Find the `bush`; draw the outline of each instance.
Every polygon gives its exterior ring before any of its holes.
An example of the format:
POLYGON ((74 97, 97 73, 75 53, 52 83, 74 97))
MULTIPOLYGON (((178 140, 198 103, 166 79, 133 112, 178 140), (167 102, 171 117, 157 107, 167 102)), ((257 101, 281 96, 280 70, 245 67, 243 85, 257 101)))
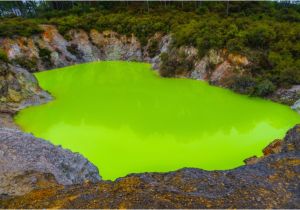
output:
POLYGON ((244 94, 252 95, 255 89, 256 84, 255 79, 250 76, 246 76, 246 75, 244 76, 238 76, 234 77, 231 79, 229 87, 236 92, 244 94))
POLYGON ((5 61, 3 62, 8 62, 8 58, 6 52, 4 50, 0 49, 0 60, 5 61))
POLYGON ((41 58, 43 63, 44 63, 46 67, 50 67, 52 62, 51 61, 51 51, 45 48, 41 48, 38 46, 39 53, 39 57, 41 58))
POLYGON ((3 37, 7 37, 22 36, 26 37, 31 36, 35 34, 38 34, 42 32, 42 30, 38 25, 38 21, 36 20, 31 19, 15 18, 6 18, 1 20, 0 21, 0 36, 3 37))
POLYGON ((151 40, 149 44, 148 51, 150 59, 151 58, 157 55, 158 54, 159 42, 156 40, 151 40))
POLYGON ((43 59, 43 60, 48 59, 52 58, 51 57, 51 51, 45 48, 39 48, 39 57, 43 59))
POLYGON ((267 79, 262 81, 261 81, 256 84, 254 91, 252 95, 261 96, 266 96, 274 92, 276 87, 275 86, 272 82, 267 79))
POLYGON ((269 44, 274 40, 276 40, 276 34, 272 26, 262 23, 261 24, 255 25, 244 31, 245 41, 247 46, 254 48, 265 48, 269 47, 269 44))

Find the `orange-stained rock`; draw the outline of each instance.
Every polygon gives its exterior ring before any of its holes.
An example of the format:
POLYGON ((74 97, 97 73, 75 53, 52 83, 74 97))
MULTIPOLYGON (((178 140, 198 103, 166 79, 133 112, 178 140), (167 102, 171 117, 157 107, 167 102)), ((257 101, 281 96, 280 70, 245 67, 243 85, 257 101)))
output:
POLYGON ((251 156, 253 157, 250 157, 244 160, 244 162, 246 165, 250 165, 255 164, 261 159, 256 156, 251 156))
POLYGON ((263 152, 266 157, 266 155, 275 154, 281 152, 282 146, 282 140, 278 139, 275 140, 268 145, 268 146, 263 149, 263 152))
POLYGON ((232 66, 228 61, 224 61, 224 62, 217 66, 215 70, 212 73, 211 77, 210 78, 210 82, 211 80, 212 84, 221 85, 224 80, 235 74, 232 66))
POLYGON ((242 55, 237 54, 233 54, 231 52, 228 56, 228 60, 231 64, 236 65, 245 66, 249 65, 250 62, 248 61, 247 57, 242 55))

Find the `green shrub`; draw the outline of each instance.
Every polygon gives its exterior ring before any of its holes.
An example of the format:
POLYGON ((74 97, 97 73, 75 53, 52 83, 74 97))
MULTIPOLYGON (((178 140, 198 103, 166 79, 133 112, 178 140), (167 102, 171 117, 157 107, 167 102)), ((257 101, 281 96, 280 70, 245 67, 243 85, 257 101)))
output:
POLYGON ((50 59, 51 57, 51 51, 45 48, 39 48, 39 58, 40 56, 43 60, 47 59, 50 59))
POLYGON ((39 57, 43 60, 42 61, 46 67, 51 67, 52 62, 51 61, 51 51, 46 48, 41 48, 38 46, 39 53, 39 57))
POLYGON ((0 60, 5 61, 3 62, 8 62, 8 58, 6 52, 4 50, 0 49, 0 60))
POLYGON ((236 92, 244 94, 252 95, 255 89, 256 84, 255 79, 250 76, 245 75, 243 76, 236 76, 231 79, 229 87, 236 92))
POLYGON ((275 86, 270 80, 266 79, 264 80, 263 80, 257 83, 255 87, 254 91, 252 95, 261 96, 266 96, 274 92, 276 87, 275 86))
POLYGON ((148 51, 150 59, 151 58, 157 55, 158 54, 159 42, 156 40, 151 40, 149 44, 148 51))
POLYGON ((243 32, 245 37, 244 38, 246 43, 249 47, 256 48, 265 48, 269 47, 269 44, 275 40, 276 40, 276 34, 272 26, 266 25, 268 24, 260 23, 262 24, 254 25, 253 26, 248 28, 247 30, 243 32))
POLYGON ((38 25, 38 21, 33 19, 13 18, 3 18, 5 19, 0 19, 0 37, 7 37, 22 36, 27 37, 31 36, 35 34, 38 34, 42 32, 42 30, 38 25))

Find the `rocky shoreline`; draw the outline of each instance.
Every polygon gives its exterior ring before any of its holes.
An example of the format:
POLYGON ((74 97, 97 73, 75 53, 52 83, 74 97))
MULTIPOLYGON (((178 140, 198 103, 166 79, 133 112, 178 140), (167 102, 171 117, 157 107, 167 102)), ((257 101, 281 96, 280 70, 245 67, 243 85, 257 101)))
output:
POLYGON ((57 182, 64 185, 77 184, 87 181, 96 182, 102 180, 96 167, 81 155, 62 148, 59 146, 55 146, 49 142, 35 137, 33 135, 24 133, 18 130, 6 128, 0 128, 0 157, 1 161, 0 168, 0 194, 15 195, 23 194, 28 192, 29 188, 25 189, 21 186, 12 182, 14 178, 20 176, 27 171, 34 171, 53 174, 57 182))
MULTIPOLYGON (((32 172, 24 172, 28 176, 35 177, 36 183, 31 192, 21 196, 0 196, 0 208, 300 208, 299 184, 300 178, 300 124, 289 131, 283 141, 279 144, 271 144, 265 151, 265 156, 257 159, 256 162, 230 170, 220 171, 205 171, 200 169, 190 168, 186 168, 167 173, 152 173, 134 174, 118 179, 114 182, 108 181, 100 181, 96 183, 85 182, 85 184, 65 186, 58 183, 51 174, 32 172)), ((14 180, 23 180, 21 176, 14 180)))
MULTIPOLYGON (((0 112, 7 112, 16 111, 25 107, 31 104, 36 104, 45 102, 51 99, 49 95, 41 90, 34 78, 29 72, 36 72, 51 69, 87 62, 102 60, 121 60, 147 62, 151 64, 154 70, 160 69, 162 64, 161 55, 165 53, 169 55, 174 62, 181 59, 180 55, 185 54, 185 60, 189 65, 190 70, 176 73, 173 77, 184 77, 194 79, 207 81, 211 84, 222 87, 229 88, 228 83, 232 78, 243 75, 247 68, 252 65, 251 61, 243 55, 228 53, 226 49, 216 50, 211 49, 207 54, 201 58, 198 55, 198 51, 195 47, 187 46, 176 47, 172 46, 172 35, 157 33, 149 39, 146 45, 142 46, 138 39, 133 35, 129 36, 121 35, 112 31, 106 31, 100 32, 94 29, 88 32, 80 29, 76 30, 71 30, 63 36, 59 32, 55 26, 51 25, 40 25, 43 33, 29 37, 0 38, 0 49, 7 54, 7 61, 0 61, 0 112)), ((300 102, 296 103, 300 96, 300 85, 295 85, 288 89, 278 89, 272 94, 265 97, 268 99, 291 106, 294 110, 299 110, 300 102)))
MULTIPOLYGON (((44 103, 52 99, 50 94, 41 89, 31 72, 61 67, 79 63, 100 60, 123 60, 142 61, 151 63, 154 69, 158 69, 161 63, 159 54, 171 51, 170 46, 171 39, 170 35, 157 34, 151 38, 146 46, 142 47, 134 36, 128 37, 109 31, 101 33, 93 29, 89 34, 81 30, 73 30, 68 33, 71 39, 67 41, 57 30, 54 26, 43 25, 44 33, 40 36, 36 36, 29 38, 20 37, 15 39, 1 38, 0 43, 3 49, 7 52, 10 63, 0 61, 0 194, 0 208, 7 208, 300 208, 299 181, 300 175, 300 127, 298 126, 289 131, 284 140, 270 145, 265 151, 265 156, 261 158, 251 158, 246 161, 247 165, 232 170, 222 171, 207 171, 189 168, 167 173, 147 173, 130 175, 112 182, 108 181, 102 181, 97 168, 82 156, 20 131, 13 121, 13 116, 17 111, 29 106, 44 103), (15 63, 17 59, 35 61, 35 65, 15 63), (158 46, 154 53, 150 50, 152 40, 158 41, 158 46), (48 60, 40 55, 40 48, 48 50, 48 60)), ((212 51, 201 59, 197 58, 195 49, 191 47, 182 47, 177 51, 183 51, 188 55, 187 59, 193 60, 194 69, 190 74, 176 75, 176 77, 186 77, 196 79, 206 80, 216 85, 226 87, 225 80, 233 74, 233 69, 240 68, 241 70, 250 63, 245 56, 227 54, 222 52, 212 51)), ((293 106, 295 110, 299 111, 300 86, 295 86, 290 89, 278 89, 269 99, 293 106)))

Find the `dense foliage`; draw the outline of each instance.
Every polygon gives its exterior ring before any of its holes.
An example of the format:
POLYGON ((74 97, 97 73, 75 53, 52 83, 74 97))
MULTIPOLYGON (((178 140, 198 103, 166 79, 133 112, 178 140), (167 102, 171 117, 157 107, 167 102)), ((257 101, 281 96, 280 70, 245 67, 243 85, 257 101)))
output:
MULTIPOLYGON (((235 52, 246 55, 250 60, 252 64, 248 78, 236 78, 232 85, 237 91, 258 95, 265 95, 273 91, 276 87, 300 84, 300 5, 283 3, 267 2, 160 2, 125 2, 42 2, 37 6, 27 5, 30 9, 24 9, 26 18, 17 18, 13 17, 0 19, 0 36, 12 36, 16 35, 27 36, 40 32, 38 24, 43 23, 56 25, 61 33, 67 38, 66 33, 73 28, 80 28, 88 31, 93 28, 100 30, 112 30, 122 34, 129 34, 134 33, 140 40, 142 44, 146 44, 147 40, 156 32, 173 33, 173 46, 178 47, 183 45, 194 46, 198 49, 200 57, 206 54, 208 50, 225 48, 230 52, 235 52)), ((162 60, 168 63, 163 68, 175 67, 171 72, 182 72, 182 68, 190 68, 184 60, 180 63, 172 61, 165 56, 162 60)), ((150 46, 154 55, 155 53, 157 42, 150 46)))
POLYGON ((8 60, 6 53, 1 49, 0 50, 0 62, 1 60, 7 62, 8 60))

